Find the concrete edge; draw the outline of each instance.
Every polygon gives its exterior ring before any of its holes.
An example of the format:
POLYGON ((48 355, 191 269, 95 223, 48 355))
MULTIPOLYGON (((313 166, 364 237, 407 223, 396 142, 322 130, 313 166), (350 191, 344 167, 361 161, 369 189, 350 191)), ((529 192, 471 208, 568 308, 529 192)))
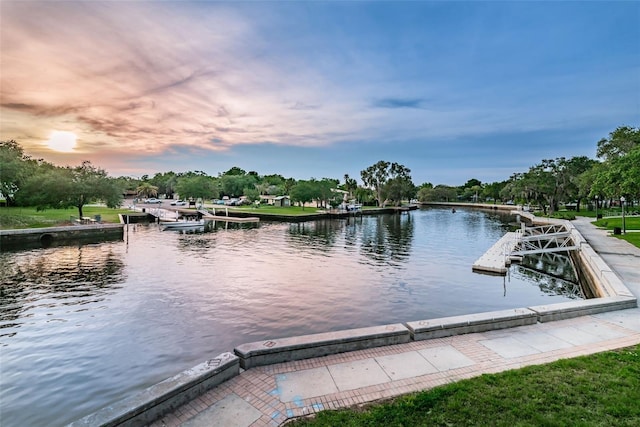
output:
POLYGON ((394 324, 370 327, 291 337, 242 344, 235 348, 234 352, 240 359, 240 366, 244 369, 249 369, 253 367, 283 362, 310 358, 382 346, 406 343, 410 341, 409 331, 404 324, 394 324))
POLYGON ((17 229, 0 230, 0 236, 21 235, 39 234, 69 231, 90 231, 100 229, 106 230, 113 229, 122 229, 124 224, 108 223, 98 223, 100 224, 86 225, 69 225, 50 227, 39 228, 17 229))
POLYGON ((69 427, 94 426, 106 427, 115 426, 142 426, 147 425, 214 387, 239 374, 239 359, 234 355, 227 352, 154 385, 131 397, 123 399, 70 424, 69 427))
POLYGON ((528 308, 537 314, 538 321, 542 323, 551 321, 567 319, 606 312, 633 308, 637 307, 637 300, 635 297, 623 296, 612 296, 614 297, 595 298, 595 299, 575 301, 555 304, 534 306, 528 308))
POLYGON ((591 277, 591 281, 595 287, 595 291, 600 298, 615 297, 617 296, 634 298, 633 294, 619 277, 606 262, 593 248, 570 221, 566 221, 565 225, 571 232, 572 238, 580 248, 576 255, 580 259, 582 266, 591 277))
POLYGON ((498 329, 534 324, 538 321, 536 313, 526 308, 513 309, 456 316, 409 322, 405 324, 409 330, 413 340, 423 340, 470 333, 474 333, 498 329))

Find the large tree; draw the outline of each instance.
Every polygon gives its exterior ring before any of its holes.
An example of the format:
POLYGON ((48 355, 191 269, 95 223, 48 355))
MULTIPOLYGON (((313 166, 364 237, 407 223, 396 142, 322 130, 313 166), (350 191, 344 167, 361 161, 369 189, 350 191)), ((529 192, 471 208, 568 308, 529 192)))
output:
POLYGON ((207 199, 218 198, 219 194, 213 177, 200 174, 189 174, 178 178, 175 188, 177 192, 182 199, 207 199))
POLYGON ((558 210, 560 202, 577 202, 579 207, 580 201, 584 196, 580 189, 581 176, 598 163, 584 156, 567 159, 563 157, 543 160, 538 164, 531 167, 528 172, 521 174, 514 174, 501 191, 503 197, 513 198, 521 202, 534 202, 540 205, 546 215, 548 207, 550 214, 558 210))
POLYGON ((608 138, 602 138, 597 144, 597 156, 606 160, 611 160, 625 155, 629 153, 635 148, 640 146, 640 128, 634 128, 627 126, 620 126, 609 134, 608 138))
POLYGON ((388 179, 390 163, 386 161, 380 161, 375 164, 361 171, 361 178, 365 187, 371 188, 376 194, 376 198, 378 206, 382 206, 384 201, 382 193, 384 185, 388 179))
POLYGON ((16 192, 22 187, 28 178, 32 176, 37 166, 37 163, 24 154, 22 147, 13 139, 8 141, 0 141, 0 193, 7 199, 7 205, 13 204, 16 192))
POLYGON ((314 198, 317 192, 314 184, 310 181, 300 180, 291 188, 290 193, 290 197, 292 201, 300 204, 304 208, 305 203, 311 202, 314 198))
POLYGON ((119 207, 122 200, 122 189, 116 179, 108 177, 105 171, 94 166, 90 162, 86 161, 77 167, 57 167, 46 164, 41 166, 36 174, 29 178, 18 193, 22 204, 35 206, 39 209, 77 207, 79 217, 83 217, 83 208, 86 204, 101 201, 111 208, 119 207))
POLYGON ((581 186, 583 174, 592 169, 598 164, 598 162, 585 156, 575 156, 563 162, 563 168, 559 185, 561 188, 561 197, 564 202, 576 202, 576 210, 579 211, 582 200, 586 197, 588 197, 588 193, 583 191, 581 186))
POLYGON ((177 183, 178 175, 171 171, 164 173, 156 173, 153 178, 148 182, 157 187, 158 193, 164 194, 168 198, 173 198, 175 191, 175 187, 177 183))
POLYGON ((399 176, 391 178, 384 184, 383 192, 385 199, 395 204, 395 206, 399 206, 403 200, 409 200, 416 194, 416 190, 410 178, 399 176))
POLYGON ((336 189, 339 183, 339 180, 327 178, 324 178, 320 180, 312 179, 309 181, 312 185, 314 189, 313 194, 314 198, 317 202, 318 207, 327 207, 327 204, 332 205, 336 205, 340 203, 342 198, 338 196, 339 195, 332 190, 336 189), (337 203, 336 202, 337 199, 341 199, 337 203))
POLYGON ((242 196, 245 188, 253 188, 257 182, 255 176, 251 175, 225 174, 220 177, 219 180, 221 184, 221 189, 223 194, 232 197, 237 197, 242 196))
POLYGON ((438 185, 434 187, 430 184, 422 185, 418 192, 418 200, 422 202, 435 201, 442 202, 457 201, 457 194, 456 187, 449 186, 445 185, 438 185))
POLYGON ((626 154, 609 160, 600 167, 598 172, 593 181, 591 193, 596 194, 603 195, 611 199, 616 199, 624 195, 631 202, 633 199, 640 198, 640 145, 639 145, 626 154))
POLYGON ((500 198, 500 193, 503 188, 507 185, 507 181, 503 181, 501 182, 495 182, 484 185, 482 193, 485 198, 493 199, 494 203, 500 198))
POLYGON ((392 190, 391 196, 391 200, 398 203, 398 199, 409 196, 414 189, 410 174, 410 169, 398 163, 391 163, 384 161, 380 161, 361 172, 361 177, 365 186, 372 189, 376 193, 377 197, 378 206, 383 206, 386 200, 385 190, 385 186, 390 179, 394 180, 393 185, 387 187, 388 190, 392 190), (395 193, 400 188, 400 194, 395 193))

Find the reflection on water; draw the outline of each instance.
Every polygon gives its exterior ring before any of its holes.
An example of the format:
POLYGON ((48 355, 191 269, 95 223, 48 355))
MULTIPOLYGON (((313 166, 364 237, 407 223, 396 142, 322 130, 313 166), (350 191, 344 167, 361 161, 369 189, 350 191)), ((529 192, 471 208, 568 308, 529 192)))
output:
MULTIPOLYGON (((101 247, 88 245, 79 247, 65 246, 55 250, 50 249, 25 251, 14 257, 13 262, 7 262, 7 256, 0 257, 0 328, 5 330, 9 328, 13 331, 5 335, 14 336, 26 316, 21 315, 36 307, 53 309, 67 305, 78 306, 102 300, 105 294, 118 288, 117 284, 123 281, 123 260, 111 251, 104 252, 101 247)), ((5 341, 0 341, 1 346, 7 345, 5 341)))
POLYGON ((3 426, 36 426, 63 425, 225 351, 229 351, 241 343, 273 338, 566 301, 578 297, 572 284, 570 264, 558 259, 528 259, 511 269, 509 279, 473 274, 471 264, 506 232, 508 219, 492 212, 430 209, 399 215, 388 215, 287 224, 263 222, 258 225, 215 222, 210 231, 191 233, 164 231, 156 224, 127 226, 125 241, 0 253, 0 349, 1 353, 0 404, 3 426))
POLYGON ((514 274, 519 274, 538 284, 540 290, 546 294, 553 295, 559 295, 573 299, 584 299, 585 295, 582 288, 578 282, 577 276, 571 259, 566 252, 560 252, 558 253, 547 253, 535 254, 524 257, 520 265, 516 266, 514 274))
POLYGON ((366 227, 362 228, 362 254, 372 261, 398 266, 402 261, 407 260, 410 255, 411 245, 413 238, 414 226, 410 215, 388 215, 375 217, 373 221, 369 221, 366 227))

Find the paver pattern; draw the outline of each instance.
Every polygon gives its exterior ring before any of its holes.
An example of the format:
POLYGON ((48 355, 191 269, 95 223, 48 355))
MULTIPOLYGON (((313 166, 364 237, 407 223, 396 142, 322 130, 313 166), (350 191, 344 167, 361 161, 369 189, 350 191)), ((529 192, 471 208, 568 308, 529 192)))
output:
MULTIPOLYGON (((211 426, 279 426, 288 419, 314 413, 322 410, 342 408, 389 398, 488 373, 492 373, 630 346, 640 343, 640 309, 636 308, 564 320, 493 331, 420 341, 252 368, 188 403, 154 423, 153 427, 168 426, 206 427, 211 426)), ((576 226, 594 248, 621 278, 637 298, 640 292, 640 250, 627 243, 607 236, 606 232, 596 229, 586 220, 577 220, 576 226)))

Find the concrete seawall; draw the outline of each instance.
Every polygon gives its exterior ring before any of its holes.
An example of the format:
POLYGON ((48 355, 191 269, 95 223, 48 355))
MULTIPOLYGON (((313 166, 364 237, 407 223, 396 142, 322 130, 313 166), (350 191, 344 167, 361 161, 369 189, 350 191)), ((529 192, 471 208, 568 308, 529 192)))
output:
POLYGON ((123 224, 91 224, 89 225, 78 225, 54 227, 10 230, 0 230, 0 246, 1 250, 36 248, 54 246, 78 241, 81 242, 95 242, 111 240, 121 240, 123 237, 123 224))

